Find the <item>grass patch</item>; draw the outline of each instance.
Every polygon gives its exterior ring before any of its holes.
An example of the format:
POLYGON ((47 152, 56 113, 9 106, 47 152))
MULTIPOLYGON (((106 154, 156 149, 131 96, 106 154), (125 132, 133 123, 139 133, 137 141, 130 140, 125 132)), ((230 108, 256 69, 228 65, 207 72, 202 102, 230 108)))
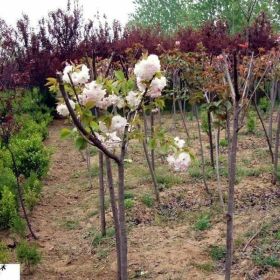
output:
POLYGON ((198 264, 194 264, 195 267, 200 270, 206 272, 213 272, 215 269, 215 265, 212 263, 200 263, 198 264))
POLYGON ((194 226, 195 230, 199 231, 203 231, 210 228, 211 227, 210 216, 208 215, 201 215, 195 223, 194 226))
POLYGON ((154 203, 154 198, 149 194, 144 194, 141 199, 142 203, 148 207, 150 208, 153 207, 154 203))
POLYGON ((126 199, 125 198, 124 203, 125 209, 129 209, 133 208, 134 204, 134 200, 130 198, 126 199))
POLYGON ((99 230, 98 231, 94 229, 90 231, 89 236, 91 241, 91 245, 94 247, 97 247, 104 244, 108 244, 112 243, 113 245, 113 238, 115 234, 115 229, 112 227, 109 228, 107 228, 105 237, 104 235, 103 237, 99 230))
POLYGON ((223 246, 211 245, 209 249, 209 253, 212 259, 216 261, 219 261, 224 259, 226 255, 226 248, 223 246))
POLYGON ((63 223, 63 227, 68 230, 74 230, 78 228, 79 226, 79 222, 74 220, 67 220, 63 223))

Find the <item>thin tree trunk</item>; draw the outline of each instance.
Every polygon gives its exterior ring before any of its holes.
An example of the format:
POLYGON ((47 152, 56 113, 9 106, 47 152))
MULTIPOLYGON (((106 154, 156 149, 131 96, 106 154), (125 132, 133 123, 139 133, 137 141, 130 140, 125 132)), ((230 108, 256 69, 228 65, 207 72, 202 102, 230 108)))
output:
POLYGON ((227 251, 226 252, 225 278, 225 280, 230 280, 231 276, 231 271, 233 251, 233 227, 234 205, 234 190, 236 175, 236 156, 237 152, 238 134, 238 125, 239 109, 237 104, 234 109, 234 113, 233 126, 231 143, 229 153, 229 181, 228 190, 227 217, 227 228, 226 247, 227 251))
POLYGON ((106 226, 105 207, 105 199, 104 180, 104 173, 103 154, 100 150, 99 152, 99 198, 100 216, 100 222, 101 232, 102 236, 106 236, 106 226))
POLYGON ((128 265, 127 254, 128 253, 127 246, 127 235, 126 231, 125 212, 125 207, 124 202, 125 198, 124 193, 124 164, 123 160, 124 156, 124 153, 122 153, 122 158, 120 163, 118 163, 118 202, 119 208, 118 206, 119 212, 118 211, 119 216, 120 238, 120 243, 121 271, 121 280, 127 280, 128 278, 128 273, 127 269, 128 265))
POLYGON ((89 186, 91 190, 93 188, 92 183, 91 167, 90 156, 89 146, 87 144, 86 151, 86 161, 88 173, 89 186))
POLYGON ((146 117, 144 112, 143 114, 144 132, 143 146, 144 152, 148 166, 152 179, 154 187, 155 197, 156 195, 156 200, 159 204, 160 202, 160 200, 159 189, 156 177, 155 172, 152 166, 152 164, 150 160, 149 155, 147 144, 147 130, 148 130, 147 126, 147 122, 146 117))
POLYGON ((202 143, 202 139, 200 125, 198 114, 198 110, 196 104, 195 106, 195 119, 196 117, 198 131, 199 139, 201 154, 202 169, 203 175, 203 180, 205 189, 207 193, 210 197, 212 196, 210 192, 206 181, 205 168, 205 163, 203 147, 202 143))
POLYGON ((256 99, 254 99, 254 106, 256 110, 257 114, 262 126, 263 130, 265 134, 265 136, 269 149, 271 157, 272 163, 274 162, 274 157, 272 149, 272 144, 271 146, 270 138, 267 132, 262 118, 259 111, 258 107, 256 103, 256 99))
POLYGON ((276 97, 276 87, 277 81, 276 83, 274 79, 272 82, 272 84, 270 94, 271 108, 270 108, 269 125, 268 133, 269 139, 271 144, 272 142, 272 137, 273 139, 272 132, 273 116, 274 109, 275 105, 276 97))
POLYGON ((214 170, 215 167, 214 160, 214 151, 213 144, 212 127, 211 118, 211 114, 208 109, 207 113, 208 129, 209 132, 208 132, 210 148, 210 156, 211 164, 214 170))
POLYGON ((276 184, 277 180, 278 166, 278 155, 279 151, 280 133, 280 107, 278 112, 277 119, 277 127, 275 144, 274 159, 274 168, 272 184, 276 184))
POLYGON ((215 143, 216 161, 216 169, 217 183, 219 196, 222 208, 224 213, 225 213, 225 206, 223 198, 223 195, 221 187, 220 173, 219 160, 219 127, 216 131, 215 136, 215 143))
POLYGON ((177 115, 176 108, 176 99, 175 92, 173 92, 173 103, 172 107, 173 115, 173 124, 172 129, 174 129, 175 131, 176 127, 176 113, 177 115))
POLYGON ((182 107, 182 103, 181 102, 183 101, 179 100, 178 101, 179 109, 181 116, 183 124, 187 137, 190 138, 189 132, 187 127, 185 115, 184 111, 185 112, 182 107))
POLYGON ((153 182, 155 195, 156 196, 156 200, 159 204, 160 202, 159 190, 155 174, 153 169, 152 166, 151 161, 150 163, 147 147, 146 141, 144 138, 143 142, 143 146, 145 155, 148 165, 153 182))
POLYGON ((111 205, 115 230, 116 247, 117 255, 117 260, 118 276, 118 280, 122 280, 121 271, 122 270, 121 265, 121 247, 120 232, 119 217, 114 188, 113 177, 112 172, 111 161, 106 155, 106 160, 107 178, 111 205))
MULTIPOLYGON (((153 112, 151 112, 150 117, 151 133, 151 139, 155 138, 154 137, 154 116, 153 112)), ((155 172, 155 151, 153 147, 151 149, 151 162, 153 171, 155 172)))
POLYGON ((7 148, 11 156, 14 170, 15 170, 16 180, 18 196, 20 204, 21 207, 23 212, 24 218, 27 224, 29 230, 32 237, 36 240, 38 239, 34 232, 33 231, 31 224, 28 217, 26 209, 24 203, 23 195, 21 185, 19 181, 19 178, 20 174, 18 170, 15 158, 13 152, 7 144, 7 148))

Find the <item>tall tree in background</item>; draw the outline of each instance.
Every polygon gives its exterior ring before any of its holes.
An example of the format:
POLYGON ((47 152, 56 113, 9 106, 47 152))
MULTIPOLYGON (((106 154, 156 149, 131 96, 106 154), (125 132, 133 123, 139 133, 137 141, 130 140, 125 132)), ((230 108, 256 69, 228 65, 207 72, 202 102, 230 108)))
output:
POLYGON ((234 34, 248 28, 260 13, 264 12, 271 21, 275 30, 280 30, 280 1, 276 0, 192 0, 134 0, 133 2, 135 6, 135 13, 131 15, 130 25, 151 26, 159 26, 168 33, 172 32, 183 26, 183 27, 190 26, 199 28, 203 24, 208 21, 223 20, 227 23, 231 34, 234 34))
POLYGON ((280 1, 276 0, 199 0, 201 1, 190 0, 188 7, 188 17, 192 26, 198 27, 206 21, 212 21, 216 19, 221 19, 226 21, 232 34, 239 32, 247 28, 256 18, 260 13, 265 12, 272 23, 275 29, 279 30, 280 26, 280 1))
POLYGON ((129 25, 139 25, 145 27, 154 27, 159 26, 168 33, 178 30, 181 26, 185 26, 187 21, 187 14, 188 0, 134 0, 133 3, 135 6, 135 12, 130 16, 130 20, 129 25))

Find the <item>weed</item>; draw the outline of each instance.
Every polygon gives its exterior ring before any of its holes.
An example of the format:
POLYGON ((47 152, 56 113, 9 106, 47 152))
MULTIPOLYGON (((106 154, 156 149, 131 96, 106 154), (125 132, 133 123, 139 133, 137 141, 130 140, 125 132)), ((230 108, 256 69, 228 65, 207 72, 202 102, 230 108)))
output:
POLYGON ((154 198, 149 194, 144 194, 141 199, 141 200, 143 203, 145 205, 150 208, 153 207, 154 203, 154 198))
POLYGON ((210 255, 213 260, 218 261, 224 259, 226 254, 226 250, 224 246, 220 246, 212 245, 210 247, 210 255))
POLYGON ((210 228, 211 226, 210 219, 209 215, 201 215, 196 222, 194 226, 195 230, 203 231, 210 228))

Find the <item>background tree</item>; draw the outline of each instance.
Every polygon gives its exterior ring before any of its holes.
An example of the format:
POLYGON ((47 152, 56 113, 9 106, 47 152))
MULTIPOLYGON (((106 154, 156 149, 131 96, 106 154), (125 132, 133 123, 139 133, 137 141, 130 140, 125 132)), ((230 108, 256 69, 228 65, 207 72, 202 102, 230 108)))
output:
POLYGON ((135 6, 135 12, 130 16, 131 18, 129 25, 139 25, 143 27, 151 26, 154 27, 159 26, 163 30, 168 33, 178 30, 182 26, 186 25, 187 19, 187 4, 188 0, 134 0, 133 2, 135 6))

